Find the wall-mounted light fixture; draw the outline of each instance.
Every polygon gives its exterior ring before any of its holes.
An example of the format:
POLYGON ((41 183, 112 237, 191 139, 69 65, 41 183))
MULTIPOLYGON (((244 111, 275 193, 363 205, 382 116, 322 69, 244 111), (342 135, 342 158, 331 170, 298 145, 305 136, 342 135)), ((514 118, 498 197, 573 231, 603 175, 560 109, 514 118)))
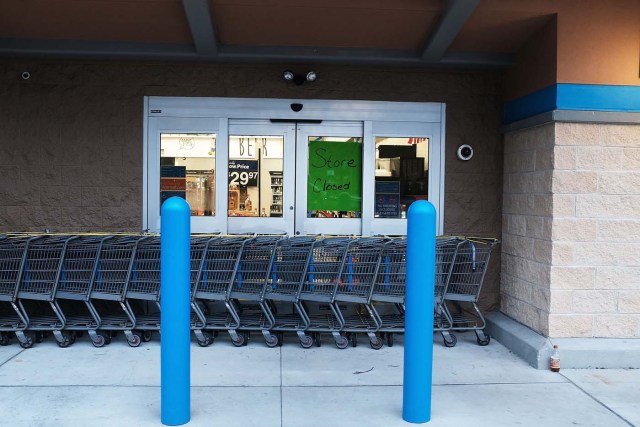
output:
POLYGON ((312 82, 317 79, 317 75, 314 71, 310 71, 305 74, 307 75, 296 74, 292 71, 288 70, 285 70, 282 75, 284 80, 292 82, 297 85, 301 85, 306 82, 312 82))

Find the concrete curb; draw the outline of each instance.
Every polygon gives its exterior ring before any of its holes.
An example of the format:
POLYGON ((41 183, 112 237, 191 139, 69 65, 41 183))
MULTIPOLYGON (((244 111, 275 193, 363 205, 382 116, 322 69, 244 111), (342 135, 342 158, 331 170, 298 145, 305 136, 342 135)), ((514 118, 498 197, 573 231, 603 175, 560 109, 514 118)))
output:
MULTIPOLYGON (((500 312, 492 312, 485 315, 486 323, 485 331, 493 338, 494 338, 533 367, 537 369, 549 369, 549 359, 553 348, 550 340, 546 338, 500 312)), ((564 367, 564 361, 561 357, 562 365, 564 367)))
POLYGON ((552 344, 557 344, 560 351, 561 365, 562 368, 575 368, 579 369, 594 368, 619 369, 640 369, 640 339, 591 338, 551 338, 552 344))
POLYGON ((533 367, 537 369, 548 369, 550 356, 553 349, 553 344, 557 344, 560 350, 561 368, 568 369, 604 368, 611 369, 640 369, 640 339, 588 338, 547 338, 505 315, 500 312, 491 312, 486 315, 486 332, 533 367))

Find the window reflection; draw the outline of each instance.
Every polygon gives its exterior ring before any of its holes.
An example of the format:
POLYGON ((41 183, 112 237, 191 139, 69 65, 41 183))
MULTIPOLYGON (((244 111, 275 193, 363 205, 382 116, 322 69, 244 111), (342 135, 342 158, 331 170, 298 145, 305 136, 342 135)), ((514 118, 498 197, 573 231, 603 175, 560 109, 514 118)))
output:
POLYGON ((238 217, 282 217, 283 213, 282 205, 283 201, 283 158, 284 136, 229 135, 228 194, 228 215, 238 217))
POLYGON ((429 139, 424 137, 377 137, 375 141, 376 146, 375 171, 375 180, 374 217, 379 218, 405 218, 410 204, 417 200, 426 200, 428 196, 428 155, 429 139))
POLYGON ((185 198, 190 206, 192 216, 215 216, 215 156, 216 134, 184 134, 161 134, 160 155, 160 204, 170 197, 175 196, 185 198))

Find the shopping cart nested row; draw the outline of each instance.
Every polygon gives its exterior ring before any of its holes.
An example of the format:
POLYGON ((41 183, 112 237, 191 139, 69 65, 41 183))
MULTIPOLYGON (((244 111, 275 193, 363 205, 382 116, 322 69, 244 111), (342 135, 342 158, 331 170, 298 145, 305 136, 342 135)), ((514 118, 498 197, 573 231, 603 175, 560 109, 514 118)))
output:
MULTIPOLYGON (((338 349, 357 344, 357 334, 366 334, 373 349, 393 344, 393 334, 404 332, 404 300, 406 281, 406 240, 375 237, 351 238, 347 237, 223 236, 192 236, 190 257, 191 327, 201 347, 211 344, 220 331, 227 331, 236 347, 246 344, 252 331, 261 333, 270 348, 282 344, 285 332, 294 332, 304 348, 320 344, 321 333, 331 334, 338 349)), ((122 330, 130 346, 138 346, 160 328, 160 237, 147 235, 0 236, 0 302, 4 302, 0 316, 0 344, 7 344, 13 332, 24 348, 34 344, 25 331, 34 331, 37 342, 45 333, 52 333, 61 348, 72 344, 77 334, 85 330, 97 348, 108 344, 115 333, 122 330)), ((484 320, 476 304, 495 240, 442 238, 437 240, 436 249, 434 327, 443 334, 445 346, 454 346, 457 340, 450 330, 475 330, 480 344, 488 344, 489 338, 483 334, 484 320), (457 305, 453 316, 448 306, 452 301, 457 305), (461 310, 462 304, 470 304, 472 311, 461 310)))

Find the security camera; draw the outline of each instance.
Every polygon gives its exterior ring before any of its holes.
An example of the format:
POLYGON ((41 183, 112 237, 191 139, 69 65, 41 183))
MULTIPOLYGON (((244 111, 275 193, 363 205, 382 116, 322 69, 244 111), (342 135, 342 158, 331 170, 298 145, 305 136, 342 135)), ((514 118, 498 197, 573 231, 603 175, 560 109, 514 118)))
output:
POLYGON ((466 144, 462 144, 464 145, 459 146, 457 151, 457 155, 459 159, 464 161, 468 161, 472 158, 474 153, 473 149, 470 145, 466 144))
POLYGON ((31 77, 29 72, 27 71, 23 71, 25 72, 22 72, 21 76, 23 80, 27 80, 31 77))
POLYGON ((293 103, 290 105, 291 109, 295 112, 298 112, 302 110, 303 108, 303 104, 299 103, 293 103))

